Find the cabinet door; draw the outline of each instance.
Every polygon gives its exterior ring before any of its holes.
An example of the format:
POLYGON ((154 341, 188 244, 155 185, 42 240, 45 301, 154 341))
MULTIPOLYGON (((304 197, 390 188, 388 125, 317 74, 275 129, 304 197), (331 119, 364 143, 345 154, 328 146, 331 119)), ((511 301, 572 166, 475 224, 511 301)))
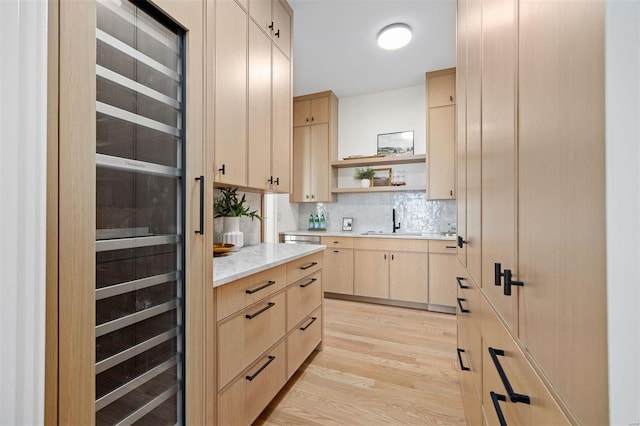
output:
MULTIPOLYGON (((466 96, 467 64, 467 18, 466 14, 467 2, 463 0, 458 1, 457 20, 457 48, 456 81, 457 90, 456 103, 456 165, 457 231, 458 235, 466 239, 467 233, 467 185, 466 181, 467 177, 467 155, 466 148, 467 118, 466 111, 467 107, 466 96)), ((460 262, 463 266, 467 266, 466 245, 457 248, 457 255, 460 262)))
POLYGON ((314 125, 310 127, 311 149, 311 156, 309 161, 310 167, 310 199, 315 202, 331 201, 329 171, 329 128, 328 124, 314 125))
POLYGON ((354 294, 360 296, 374 297, 388 299, 389 297, 389 253, 385 251, 369 250, 354 250, 354 294))
POLYGON ((429 255, 425 253, 395 252, 390 252, 391 260, 389 268, 389 299, 422 303, 428 303, 429 255))
POLYGON ((271 120, 271 41, 258 27, 252 20, 249 24, 249 65, 248 72, 249 76, 248 115, 249 126, 248 131, 248 186, 260 189, 269 189, 270 185, 269 180, 271 173, 271 120))
POLYGON ((429 303, 437 305, 455 307, 456 305, 456 288, 455 271, 457 259, 454 254, 429 253, 429 303))
POLYGON ((293 103, 293 127, 304 126, 310 124, 310 100, 305 100, 301 101, 297 101, 293 103))
POLYGON ((310 100, 310 124, 314 124, 329 123, 329 103, 330 99, 329 96, 322 96, 324 97, 315 98, 310 100))
POLYGON ((482 42, 482 230, 482 288, 512 331, 517 335, 518 286, 511 286, 511 296, 504 295, 504 285, 496 286, 494 265, 499 262, 502 268, 511 270, 516 281, 518 276, 516 257, 516 172, 517 168, 516 147, 516 93, 516 7, 515 0, 484 0, 482 4, 483 31, 482 42))
POLYGON ((284 52, 287 57, 290 57, 291 43, 291 31, 292 25, 291 20, 291 16, 283 4, 278 0, 273 0, 272 5, 272 18, 274 27, 273 30, 273 39, 280 49, 284 52))
POLYGON ((278 49, 272 48, 272 97, 272 174, 275 182, 273 188, 279 192, 288 193, 291 188, 290 176, 291 172, 291 93, 290 62, 278 49))
POLYGON ((325 250, 323 270, 323 281, 324 291, 327 292, 354 295, 354 290, 353 272, 354 268, 354 257, 352 249, 337 249, 329 248, 325 250))
POLYGON ((249 0, 249 12, 250 16, 256 23, 259 28, 264 31, 271 35, 272 32, 270 26, 272 22, 272 13, 271 0, 249 0))
POLYGON ((215 150, 215 181, 220 183, 246 186, 247 124, 247 15, 236 2, 231 1, 216 2, 216 40, 215 117, 215 150))
POLYGON ((428 199, 455 199, 455 105, 436 108, 428 108, 428 189, 427 193, 428 199))
POLYGON ((455 73, 449 73, 451 74, 446 74, 429 77, 428 82, 428 102, 429 108, 441 106, 452 105, 456 103, 455 94, 455 73))
POLYGON ((605 213, 605 122, 604 84, 605 40, 604 6, 603 2, 544 2, 521 0, 519 8, 519 50, 522 54, 519 63, 519 197, 518 219, 519 279, 524 282, 521 292, 519 335, 522 342, 575 414, 578 424, 608 424, 607 343, 605 213), (549 235, 558 236, 550 242, 549 235), (585 383, 585 371, 590 376, 585 383))
POLYGON ((311 130, 310 126, 305 126, 301 127, 294 127, 293 132, 293 171, 292 194, 291 196, 292 202, 301 202, 310 201, 310 194, 309 190, 310 184, 310 169, 311 147, 311 130))
POLYGON ((467 73, 467 129, 466 142, 467 176, 466 182, 467 194, 466 204, 467 208, 466 236, 463 236, 467 242, 467 267, 471 276, 477 283, 481 283, 481 132, 481 17, 481 3, 477 1, 468 1, 467 8, 468 50, 467 55, 468 60, 467 73))

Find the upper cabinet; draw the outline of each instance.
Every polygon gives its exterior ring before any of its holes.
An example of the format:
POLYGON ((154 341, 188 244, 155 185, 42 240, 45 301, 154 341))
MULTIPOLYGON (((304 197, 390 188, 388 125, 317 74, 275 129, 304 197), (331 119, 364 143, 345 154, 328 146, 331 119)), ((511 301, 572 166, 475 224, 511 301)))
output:
POLYGON ((338 101, 336 96, 330 91, 318 93, 294 98, 293 107, 294 122, 293 137, 293 180, 291 202, 321 202, 334 201, 331 191, 332 186, 335 182, 337 173, 330 167, 330 161, 337 159, 337 131, 338 101))
POLYGON ((290 7, 286 4, 278 0, 249 0, 249 13, 251 18, 263 32, 269 35, 278 47, 288 58, 290 58, 291 46, 292 13, 290 7))
POLYGON ((455 68, 426 73, 427 108, 427 199, 455 199, 455 160, 456 156, 455 143, 455 116, 456 112, 455 95, 456 72, 455 68))
POLYGON ((215 80, 214 106, 215 183, 233 185, 261 190, 288 193, 290 189, 292 132, 291 67, 289 52, 278 45, 279 38, 266 26, 259 24, 276 12, 289 29, 291 25, 291 10, 287 4, 279 1, 267 2, 260 0, 242 4, 232 1, 216 2, 215 72, 208 77, 215 80), (251 16, 244 10, 248 6, 251 16))

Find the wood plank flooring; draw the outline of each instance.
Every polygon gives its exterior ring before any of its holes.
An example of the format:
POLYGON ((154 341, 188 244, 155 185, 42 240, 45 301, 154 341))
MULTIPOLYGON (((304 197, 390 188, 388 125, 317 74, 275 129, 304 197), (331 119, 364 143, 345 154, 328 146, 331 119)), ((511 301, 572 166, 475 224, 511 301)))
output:
POLYGON ((305 363, 256 421, 256 425, 465 425, 456 362, 456 316, 417 310, 331 299, 325 299, 324 311, 325 327, 323 350, 312 354, 305 363))

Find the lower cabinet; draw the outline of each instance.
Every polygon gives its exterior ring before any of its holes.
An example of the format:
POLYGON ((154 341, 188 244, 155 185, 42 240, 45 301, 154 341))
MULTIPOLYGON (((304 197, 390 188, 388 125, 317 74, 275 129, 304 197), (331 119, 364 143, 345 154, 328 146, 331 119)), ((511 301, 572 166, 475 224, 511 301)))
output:
POLYGON ((387 299, 389 298, 389 253, 386 251, 370 250, 354 250, 354 295, 387 299))
POLYGON ((429 261, 429 256, 425 253, 403 252, 390 252, 389 283, 389 298, 393 300, 427 303, 428 299, 429 261))
POLYGON ((252 275, 216 288, 216 302, 218 309, 216 357, 218 401, 217 421, 218 425, 248 425, 253 422, 322 340, 323 321, 322 316, 322 277, 323 253, 316 253, 252 275))
POLYGON ((429 304, 441 306, 452 307, 456 306, 456 287, 454 279, 458 262, 456 255, 457 247, 454 241, 438 241, 432 240, 429 244, 429 304))

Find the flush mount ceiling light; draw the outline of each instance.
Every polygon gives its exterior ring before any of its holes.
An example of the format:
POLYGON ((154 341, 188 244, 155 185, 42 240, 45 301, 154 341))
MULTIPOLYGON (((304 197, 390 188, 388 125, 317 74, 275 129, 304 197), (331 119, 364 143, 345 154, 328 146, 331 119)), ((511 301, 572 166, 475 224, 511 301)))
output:
POLYGON ((408 25, 401 23, 396 23, 387 26, 380 31, 377 41, 379 46, 383 49, 388 50, 393 50, 401 48, 408 44, 412 37, 411 29, 408 25))

